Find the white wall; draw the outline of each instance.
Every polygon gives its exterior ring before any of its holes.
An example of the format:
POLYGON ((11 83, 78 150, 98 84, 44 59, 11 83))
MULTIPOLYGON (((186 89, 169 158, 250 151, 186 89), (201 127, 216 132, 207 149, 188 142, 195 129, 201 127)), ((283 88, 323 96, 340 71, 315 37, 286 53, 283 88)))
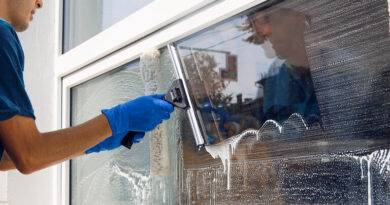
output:
MULTIPOLYGON (((54 93, 55 89, 54 72, 54 62, 56 54, 55 48, 56 44, 55 20, 56 6, 57 0, 44 1, 44 7, 36 14, 29 30, 19 34, 25 53, 25 70, 24 74, 26 86, 34 108, 37 119, 36 121, 40 131, 48 131, 56 128, 55 99, 54 93)), ((48 168, 48 169, 26 176, 21 175, 16 171, 9 172, 8 177, 8 201, 10 205, 24 205, 28 204, 51 205, 55 204, 55 199, 56 189, 55 182, 56 173, 54 168, 48 168)))

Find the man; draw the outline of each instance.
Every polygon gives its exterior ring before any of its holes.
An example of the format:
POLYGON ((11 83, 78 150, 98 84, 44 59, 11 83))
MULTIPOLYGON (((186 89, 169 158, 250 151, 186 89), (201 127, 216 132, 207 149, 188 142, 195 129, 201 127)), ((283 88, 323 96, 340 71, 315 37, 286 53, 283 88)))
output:
POLYGON ((316 122, 321 123, 321 117, 317 99, 315 93, 305 46, 305 32, 306 28, 309 24, 310 19, 302 13, 291 9, 283 8, 268 12, 258 11, 248 17, 249 25, 246 29, 251 31, 252 35, 246 40, 255 44, 261 44, 267 57, 276 57, 281 60, 276 62, 263 77, 257 83, 263 87, 264 96, 263 109, 264 121, 270 119, 282 122, 286 120, 294 113, 298 113, 302 115, 309 125, 316 122))
POLYGON ((170 115, 174 108, 171 104, 163 100, 163 95, 144 96, 120 105, 110 109, 102 110, 102 114, 76 127, 41 134, 36 127, 33 109, 24 87, 23 77, 24 57, 21 46, 15 31, 20 32, 26 30, 36 10, 43 6, 42 0, 0 0, 0 118, 0 152, 2 156, 0 164, 0 170, 18 169, 21 173, 28 174, 60 162, 88 153, 110 150, 119 147, 124 136, 131 131, 134 135, 134 142, 139 142, 146 132, 153 129, 164 120, 169 119, 170 115))

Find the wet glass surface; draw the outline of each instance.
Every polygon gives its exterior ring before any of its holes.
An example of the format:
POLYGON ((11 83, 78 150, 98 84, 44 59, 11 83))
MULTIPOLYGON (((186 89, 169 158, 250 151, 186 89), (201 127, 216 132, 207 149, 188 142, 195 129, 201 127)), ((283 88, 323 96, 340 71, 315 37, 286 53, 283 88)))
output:
MULTIPOLYGON (((181 164, 182 160, 180 123, 185 113, 178 111, 171 115, 171 120, 163 123, 159 128, 147 133, 141 143, 133 144, 131 150, 121 147, 115 150, 86 155, 71 161, 71 179, 70 200, 72 205, 141 204, 176 204, 179 200, 178 182, 182 173, 181 164)), ((72 88, 71 93, 72 100, 71 115, 71 124, 76 125, 84 122, 99 114, 101 109, 110 107, 145 94, 164 93, 174 79, 171 58, 165 50, 161 54, 157 51, 153 55, 142 57, 140 61, 132 62, 72 88)))
MULTIPOLYGON (((133 146, 130 151, 123 147, 111 152, 102 152, 83 156, 71 161, 71 202, 73 205, 84 204, 128 204, 129 201, 137 202, 145 198, 145 193, 148 187, 150 166, 149 145, 149 138, 145 137, 142 143, 133 146), (135 153, 143 153, 142 155, 135 153)), ((72 101, 72 106, 71 123, 73 126, 84 122, 100 114, 101 109, 110 107, 143 94, 143 83, 139 71, 138 62, 134 62, 91 80, 75 87, 71 89, 72 101)))
POLYGON ((277 159, 255 160, 246 159, 243 155, 237 154, 231 165, 231 179, 227 178, 221 166, 215 164, 201 168, 191 168, 185 169, 182 204, 388 204, 390 199, 388 194, 390 190, 389 171, 389 163, 386 159, 389 151, 381 150, 363 158, 347 155, 327 155, 307 156, 295 158, 287 157, 277 159), (227 189, 228 179, 231 187, 227 189))
MULTIPOLYGON (((177 43, 189 85, 190 95, 195 103, 209 143, 205 150, 197 151, 188 118, 182 110, 176 109, 170 120, 146 136, 143 142, 129 150, 122 148, 117 150, 79 158, 72 161, 71 190, 71 204, 390 204, 390 153, 388 149, 390 132, 390 64, 389 9, 387 0, 358 1, 304 0, 291 0, 266 3, 198 33, 177 43)), ((166 91, 174 78, 172 63, 167 51, 160 54, 142 58, 140 63, 131 63, 109 73, 72 88, 72 125, 80 124, 98 114, 101 108, 108 107, 140 95, 166 91)))
POLYGON ((63 44, 63 51, 64 53, 75 47, 116 23, 133 13, 154 1, 152 0, 117 0, 113 1, 109 0, 85 0, 81 1, 75 0, 64 0, 64 21, 63 44))
MULTIPOLYGON (((310 1, 292 0, 288 1, 270 1, 198 33, 176 44, 191 96, 196 106, 197 120, 203 124, 204 137, 208 143, 205 150, 199 152, 195 146, 192 133, 183 133, 183 161, 182 204, 389 204, 389 180, 390 105, 390 46, 388 1, 383 0, 365 1, 310 1)), ((182 130, 190 130, 191 125, 187 123, 182 130)))
POLYGON ((282 140, 290 140, 303 141, 316 139, 341 140, 351 139, 362 140, 384 140, 384 133, 389 127, 388 117, 389 63, 388 59, 390 55, 387 1, 374 1, 353 3, 349 1, 337 3, 333 1, 283 1, 279 3, 268 2, 265 6, 256 8, 197 34, 177 44, 190 93, 195 103, 198 120, 203 124, 204 138, 212 145, 248 130, 258 131, 270 129, 280 133, 272 136, 282 140))

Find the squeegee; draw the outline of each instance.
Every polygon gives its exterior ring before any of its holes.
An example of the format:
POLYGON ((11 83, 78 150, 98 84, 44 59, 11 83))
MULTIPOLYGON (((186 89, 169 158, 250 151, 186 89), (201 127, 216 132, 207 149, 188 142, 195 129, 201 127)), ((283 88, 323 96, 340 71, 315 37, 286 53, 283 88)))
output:
MULTIPOLYGON (((206 136, 204 129, 201 129, 201 124, 198 119, 198 115, 190 96, 183 68, 179 59, 178 51, 174 45, 167 45, 174 67, 176 78, 172 83, 170 87, 164 97, 166 101, 171 103, 174 107, 182 109, 186 111, 191 125, 196 146, 200 150, 204 148, 205 144, 205 140, 204 136, 206 136)), ((132 132, 129 132, 122 141, 122 145, 130 149, 133 143, 133 139, 136 133, 132 132)), ((149 62, 146 66, 160 66, 155 64, 149 62)), ((154 61, 154 58, 148 60, 154 61)))
MULTIPOLYGON (((183 82, 181 79, 177 79, 172 82, 171 86, 168 91, 164 97, 164 100, 171 103, 173 106, 181 109, 185 109, 189 108, 189 106, 186 93, 184 89, 183 82)), ((135 135, 135 132, 130 131, 123 139, 122 141, 122 145, 129 149, 130 149, 133 143, 133 139, 135 135)))

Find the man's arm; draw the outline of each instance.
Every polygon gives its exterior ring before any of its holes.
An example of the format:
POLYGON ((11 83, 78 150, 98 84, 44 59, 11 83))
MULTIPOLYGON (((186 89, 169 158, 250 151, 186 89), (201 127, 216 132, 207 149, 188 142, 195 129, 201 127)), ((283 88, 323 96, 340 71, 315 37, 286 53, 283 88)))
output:
POLYGON ((7 170, 13 167, 7 159, 8 155, 16 167, 22 174, 28 174, 38 170, 83 154, 89 148, 97 144, 113 134, 106 117, 101 115, 80 125, 73 127, 52 132, 44 133, 40 133, 37 128, 34 119, 17 115, 7 120, 0 122, 0 138, 6 152, 6 154, 0 164, 0 170, 7 170))
MULTIPOLYGON (((130 131, 140 133, 144 133, 152 130, 164 120, 168 120, 174 109, 173 105, 164 100, 164 95, 152 95, 150 96, 143 96, 116 106, 110 109, 101 110, 103 114, 93 119, 75 127, 47 133, 40 133, 37 128, 33 118, 16 115, 9 119, 0 122, 0 140, 5 150, 15 166, 19 171, 25 174, 31 173, 35 171, 80 155, 87 151, 96 152, 103 150, 110 150, 119 147, 124 136, 130 131), (90 150, 91 146, 93 150, 90 150)), ((5 160, 4 165, 5 166, 7 162, 5 160)))

